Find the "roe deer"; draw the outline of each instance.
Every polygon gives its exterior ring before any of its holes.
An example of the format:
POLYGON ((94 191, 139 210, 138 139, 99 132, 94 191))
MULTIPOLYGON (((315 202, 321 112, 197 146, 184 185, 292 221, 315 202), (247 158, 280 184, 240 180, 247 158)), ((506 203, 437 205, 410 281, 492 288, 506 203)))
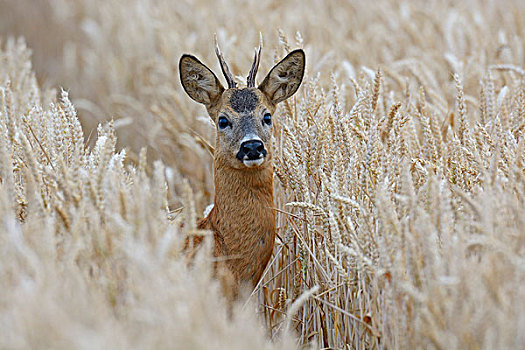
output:
MULTIPOLYGON (((217 44, 215 50, 228 85, 227 90, 223 87, 214 73, 194 56, 185 54, 181 58, 179 64, 180 77, 183 88, 192 99, 204 105, 217 127, 216 145, 214 155, 214 173, 215 195, 213 208, 209 214, 199 222, 198 228, 211 230, 214 235, 214 256, 218 258, 227 275, 230 292, 236 295, 240 286, 247 285, 254 288, 260 279, 271 257, 276 233, 273 192, 273 169, 270 143, 272 132, 272 116, 278 103, 290 97, 298 90, 303 78, 305 66, 305 53, 300 49, 291 52, 271 69, 261 84, 257 88, 255 79, 260 59, 261 45, 257 50, 247 80, 247 87, 238 88, 217 44)), ((193 241, 196 246, 202 241, 202 237, 196 237, 193 241)))

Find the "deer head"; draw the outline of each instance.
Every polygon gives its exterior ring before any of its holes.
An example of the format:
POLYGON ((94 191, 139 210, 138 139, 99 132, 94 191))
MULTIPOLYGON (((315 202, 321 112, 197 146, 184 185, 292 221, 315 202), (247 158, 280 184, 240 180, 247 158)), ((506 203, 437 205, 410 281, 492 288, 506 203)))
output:
POLYGON ((186 93, 194 100, 205 105, 210 116, 215 122, 217 129, 217 136, 215 154, 215 161, 223 165, 242 170, 247 169, 256 169, 269 166, 271 158, 271 151, 269 145, 272 133, 272 116, 278 103, 287 99, 297 91, 303 79, 305 64, 305 55, 303 50, 299 49, 291 52, 283 59, 273 67, 259 86, 255 88, 255 80, 260 58, 260 46, 256 53, 247 81, 247 87, 238 88, 217 45, 216 52, 222 71, 228 83, 228 89, 224 88, 214 73, 194 56, 185 54, 181 58, 179 63, 180 79, 186 93))

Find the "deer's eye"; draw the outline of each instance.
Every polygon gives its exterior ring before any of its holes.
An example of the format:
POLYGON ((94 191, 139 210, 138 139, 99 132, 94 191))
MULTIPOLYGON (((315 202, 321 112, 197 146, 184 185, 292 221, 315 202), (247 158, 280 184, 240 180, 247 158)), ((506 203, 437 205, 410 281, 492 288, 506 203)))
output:
POLYGON ((227 118, 223 116, 221 116, 220 118, 219 116, 218 123, 219 129, 223 129, 231 125, 227 118))
POLYGON ((263 119, 263 123, 267 125, 271 125, 272 121, 271 116, 271 114, 267 112, 267 113, 264 114, 263 119))

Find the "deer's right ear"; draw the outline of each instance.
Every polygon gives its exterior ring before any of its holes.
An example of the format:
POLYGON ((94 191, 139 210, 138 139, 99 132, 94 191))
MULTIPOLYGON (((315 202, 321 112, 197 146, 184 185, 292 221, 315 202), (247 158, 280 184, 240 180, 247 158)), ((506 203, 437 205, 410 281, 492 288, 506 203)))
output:
POLYGON ((184 54, 179 61, 179 69, 181 82, 184 89, 189 96, 194 100, 207 106, 207 107, 215 103, 221 95, 224 89, 218 79, 212 71, 195 57, 190 55, 184 54))

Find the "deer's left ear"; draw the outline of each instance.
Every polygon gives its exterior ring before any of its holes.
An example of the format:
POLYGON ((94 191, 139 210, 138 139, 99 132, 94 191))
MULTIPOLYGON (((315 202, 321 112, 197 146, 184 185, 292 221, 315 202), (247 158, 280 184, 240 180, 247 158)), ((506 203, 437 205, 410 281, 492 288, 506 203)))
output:
POLYGON ((293 95, 298 89, 303 79, 305 67, 305 54, 302 49, 298 49, 291 52, 277 64, 273 67, 258 88, 275 104, 285 100, 293 95))

